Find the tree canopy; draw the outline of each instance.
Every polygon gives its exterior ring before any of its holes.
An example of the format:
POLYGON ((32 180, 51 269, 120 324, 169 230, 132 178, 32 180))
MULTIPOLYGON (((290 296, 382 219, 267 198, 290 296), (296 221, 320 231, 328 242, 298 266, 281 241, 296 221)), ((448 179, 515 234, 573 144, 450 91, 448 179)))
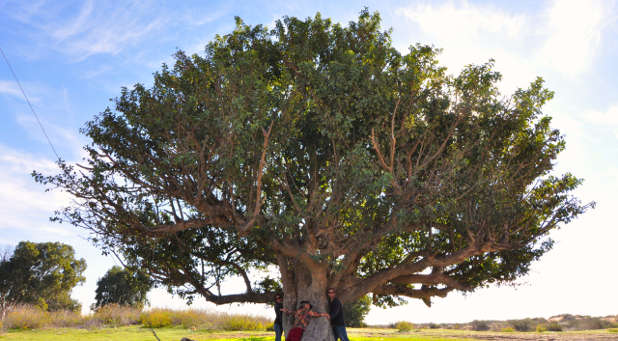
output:
POLYGON ((0 262, 0 307, 2 315, 9 309, 17 304, 32 304, 51 311, 67 309, 75 311, 81 308, 80 304, 75 300, 71 299, 70 295, 71 291, 76 285, 86 280, 82 275, 86 268, 86 263, 84 259, 75 259, 73 248, 69 245, 58 242, 35 243, 22 240, 17 246, 10 257, 5 257, 0 262))
POLYGON ((93 242, 105 250, 121 253, 129 262, 149 270, 155 279, 188 298, 199 295, 214 303, 269 302, 277 289, 272 277, 258 282, 258 271, 277 266, 286 307, 306 298, 324 308, 326 287, 335 287, 344 305, 368 294, 376 304, 396 304, 401 297, 419 298, 429 305, 431 297, 443 297, 453 290, 470 291, 490 283, 511 281, 527 272, 531 263, 553 246, 548 234, 589 208, 570 193, 582 182, 572 174, 555 175, 552 169, 557 156, 566 147, 562 134, 550 126, 551 119, 541 108, 553 95, 540 78, 509 96, 501 95, 497 85, 501 78, 491 61, 481 65, 469 65, 453 77, 437 61, 438 49, 415 44, 404 54, 392 47, 390 32, 380 30, 380 16, 364 10, 356 21, 344 26, 318 16, 304 20, 285 16, 271 31, 260 25, 250 27, 237 18, 237 29, 210 42, 201 56, 176 52, 174 65, 163 65, 149 88, 141 84, 122 89, 120 96, 81 130, 92 142, 84 148, 89 153, 83 164, 60 163, 62 173, 50 177, 34 173, 38 182, 58 186, 74 196, 79 203, 57 214, 56 218, 93 231, 93 242), (245 291, 232 293, 221 290, 221 281, 233 276, 244 280, 245 291))
POLYGON ((104 276, 97 281, 97 286, 95 298, 94 309, 109 304, 116 304, 136 307, 141 309, 147 302, 147 294, 153 285, 152 281, 147 274, 141 271, 117 266, 113 266, 104 276))

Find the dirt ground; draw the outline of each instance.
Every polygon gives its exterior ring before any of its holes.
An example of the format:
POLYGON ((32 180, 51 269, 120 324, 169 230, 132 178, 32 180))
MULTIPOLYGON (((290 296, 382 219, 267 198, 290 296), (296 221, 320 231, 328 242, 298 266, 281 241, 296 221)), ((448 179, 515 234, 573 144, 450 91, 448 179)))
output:
MULTIPOLYGON (((588 341, 609 340, 618 340, 618 333, 609 333, 605 330, 593 331, 569 332, 549 332, 541 333, 529 332, 525 333, 521 332, 481 332, 458 330, 437 329, 433 330, 424 329, 422 330, 414 330, 408 335, 459 339, 464 338, 479 340, 519 340, 523 341, 532 340, 538 340, 547 341, 551 340, 562 341, 577 341, 584 340, 588 341)), ((384 330, 374 329, 357 329, 352 334, 360 336, 377 337, 393 337, 399 333, 388 332, 384 330)))

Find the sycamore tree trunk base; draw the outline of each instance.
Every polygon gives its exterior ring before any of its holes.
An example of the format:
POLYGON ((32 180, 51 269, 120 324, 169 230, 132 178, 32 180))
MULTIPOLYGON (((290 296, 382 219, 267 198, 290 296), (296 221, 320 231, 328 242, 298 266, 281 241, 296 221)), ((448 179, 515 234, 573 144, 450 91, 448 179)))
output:
MULTIPOLYGON (((329 307, 326 293, 328 284, 325 271, 311 271, 301 265, 297 266, 293 269, 292 281, 288 282, 284 282, 284 306, 289 309, 298 309, 300 302, 305 300, 311 303, 313 311, 319 313, 329 313, 329 307)), ((310 319, 309 323, 303 334, 302 341, 334 341, 334 335, 330 321, 327 317, 315 317, 310 319)), ((289 315, 288 318, 284 317, 284 328, 287 337, 293 323, 293 318, 289 315)))
POLYGON ((327 318, 314 318, 308 326, 303 335, 302 341, 334 341, 334 336, 332 328, 330 322, 327 318))

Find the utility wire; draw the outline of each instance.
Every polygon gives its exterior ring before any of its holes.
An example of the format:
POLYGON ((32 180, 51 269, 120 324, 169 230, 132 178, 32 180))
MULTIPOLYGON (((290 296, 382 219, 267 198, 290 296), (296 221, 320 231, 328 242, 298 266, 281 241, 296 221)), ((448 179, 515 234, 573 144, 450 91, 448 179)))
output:
POLYGON ((46 138, 48 143, 56 157, 59 162, 61 160, 49 137, 33 107, 26 94, 20 82, 9 61, 1 47, 0 46, 0 51, 7 65, 20 89, 22 94, 24 97, 32 113, 36 119, 41 130, 46 138))

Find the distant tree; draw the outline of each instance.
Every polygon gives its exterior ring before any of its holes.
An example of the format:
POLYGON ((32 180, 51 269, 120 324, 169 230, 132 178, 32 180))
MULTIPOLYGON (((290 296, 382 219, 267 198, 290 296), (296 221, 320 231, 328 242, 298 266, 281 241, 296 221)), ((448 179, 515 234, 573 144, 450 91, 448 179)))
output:
POLYGON ((5 256, 0 263, 0 307, 3 315, 11 307, 17 304, 32 304, 51 311, 64 309, 76 311, 80 309, 81 305, 70 297, 71 290, 79 283, 85 282, 85 278, 82 274, 86 268, 86 263, 84 259, 75 260, 73 248, 69 245, 57 242, 35 243, 23 241, 18 244, 10 258, 5 256))
POLYGON ((95 299, 96 301, 92 308, 96 308, 113 303, 141 308, 147 303, 147 293, 152 288, 153 283, 149 276, 142 271, 114 266, 101 278, 98 280, 95 299))
POLYGON ((10 249, 7 248, 0 251, 0 320, 3 320, 6 314, 9 310, 13 308, 16 303, 12 298, 13 297, 12 293, 11 288, 8 283, 11 277, 9 269, 9 261, 11 253, 10 249))
MULTIPOLYGON (((471 291, 495 282, 510 282, 528 272, 531 263, 551 248, 550 232, 586 211, 588 207, 571 194, 582 181, 570 173, 559 175, 552 169, 566 142, 559 131, 551 128, 551 118, 543 113, 543 106, 553 96, 540 79, 509 96, 499 93, 500 76, 491 61, 482 65, 469 65, 453 77, 438 62, 436 48, 416 44, 403 53, 393 47, 389 31, 380 30, 380 16, 364 10, 357 20, 344 27, 318 15, 304 20, 287 16, 271 29, 247 26, 238 18, 235 30, 208 43, 204 56, 177 53, 174 66, 163 65, 149 88, 141 84, 122 90, 113 107, 105 110, 82 129, 91 141, 85 148, 88 156, 82 165, 59 162, 61 173, 53 176, 34 175, 38 182, 61 188, 79 200, 56 217, 92 231, 97 246, 120 253, 131 263, 148 270, 156 280, 188 298, 198 295, 215 304, 273 301, 274 292, 256 283, 258 270, 278 266, 285 307, 295 308, 300 300, 310 300, 321 312, 327 308, 326 287, 335 288, 344 306, 368 294, 376 304, 395 304, 401 296, 418 299, 430 306, 432 297, 443 297, 452 291, 471 291), (220 291, 222 281, 234 276, 246 284, 241 292, 220 291)), ((329 321, 314 318, 304 337, 306 341, 331 339, 329 321)), ((284 317, 284 330, 289 330, 292 321, 284 317)))
POLYGON ((359 299, 353 302, 343 305, 343 309, 344 313, 345 321, 348 326, 355 327, 362 327, 364 324, 364 319, 369 311, 371 306, 371 298, 368 296, 364 296, 359 299))

